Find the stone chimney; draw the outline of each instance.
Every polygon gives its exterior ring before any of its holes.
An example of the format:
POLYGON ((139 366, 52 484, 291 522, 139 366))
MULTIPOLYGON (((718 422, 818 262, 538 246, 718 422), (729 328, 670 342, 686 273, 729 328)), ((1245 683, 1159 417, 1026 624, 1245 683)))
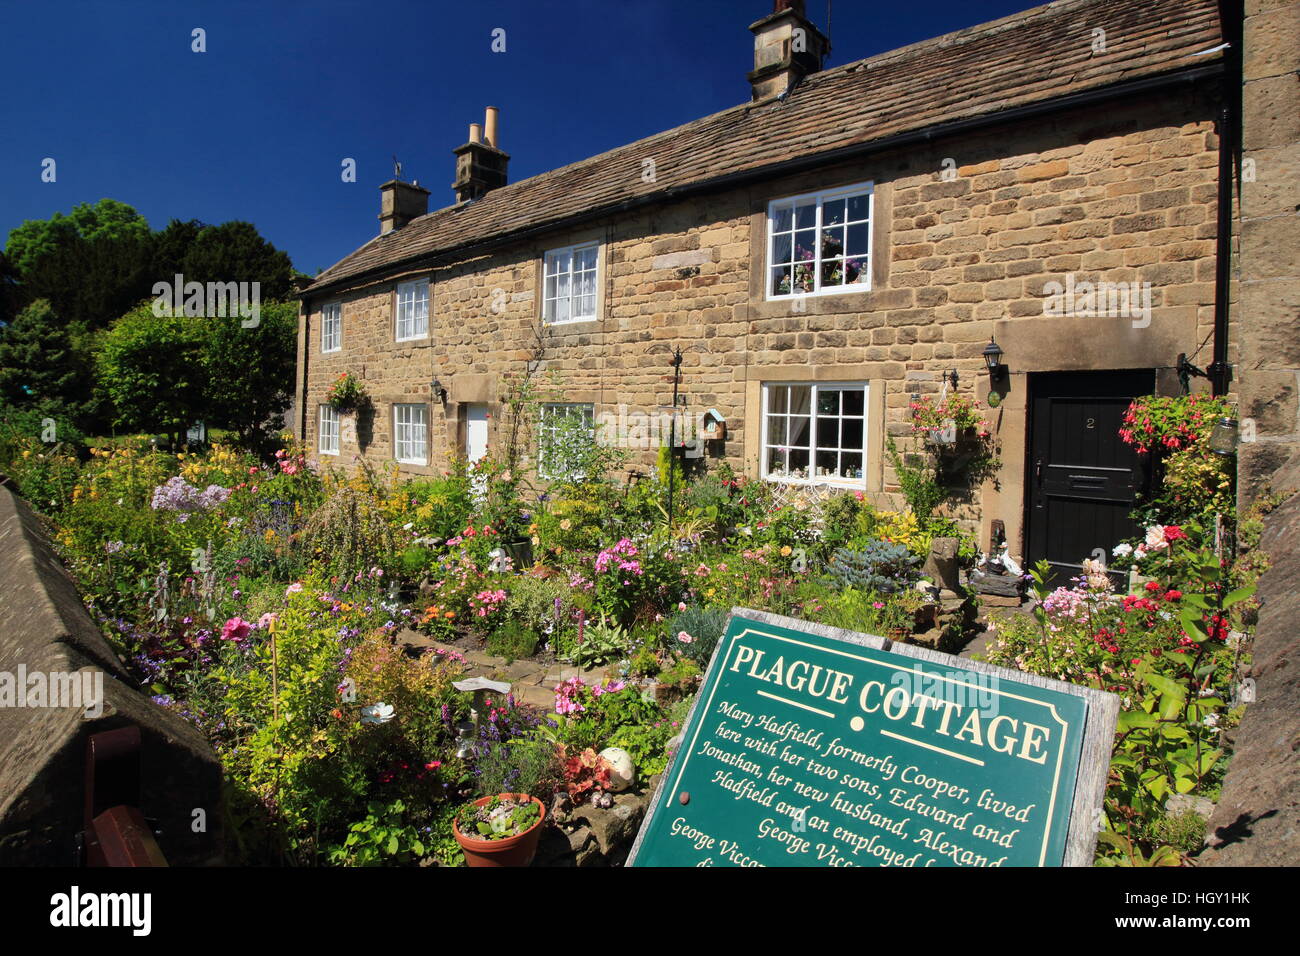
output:
POLYGON ((453 185, 458 203, 480 198, 488 191, 506 185, 509 156, 498 148, 498 109, 490 106, 486 110, 485 122, 481 131, 478 123, 470 124, 468 142, 453 151, 456 156, 456 175, 453 185))
POLYGON ((789 91, 805 76, 820 71, 823 60, 830 50, 830 41, 806 17, 804 0, 774 0, 772 14, 750 25, 749 29, 755 34, 754 69, 748 75, 752 90, 752 100, 756 102, 789 91))
POLYGON ((424 215, 428 212, 428 199, 430 192, 416 183, 407 183, 397 179, 393 179, 381 185, 381 212, 379 216, 382 235, 401 228, 415 218, 424 215))

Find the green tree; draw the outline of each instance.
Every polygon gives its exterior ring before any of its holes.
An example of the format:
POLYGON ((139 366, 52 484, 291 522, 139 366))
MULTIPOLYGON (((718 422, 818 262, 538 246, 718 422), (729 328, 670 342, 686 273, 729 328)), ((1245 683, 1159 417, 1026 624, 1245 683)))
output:
POLYGON ((101 239, 116 240, 131 238, 146 239, 151 235, 148 221, 130 206, 117 200, 105 198, 94 204, 79 203, 67 217, 58 211, 48 220, 27 220, 10 232, 5 252, 20 274, 24 275, 34 268, 39 260, 80 239, 90 241, 101 239))
POLYGON ((255 450, 264 450, 272 434, 283 426, 283 413, 289 405, 294 381, 298 312, 296 302, 261 304, 259 324, 246 329, 240 317, 199 319, 204 325, 204 368, 206 381, 204 419, 208 425, 228 428, 237 431, 246 445, 255 450))
POLYGON ((202 417, 207 379, 205 358, 206 330, 202 321, 182 316, 160 317, 153 315, 152 304, 144 304, 123 316, 100 338, 96 355, 96 365, 101 385, 114 409, 114 424, 128 429, 167 433, 178 443, 182 432, 202 417))
POLYGON ((205 226, 197 232, 185 252, 181 270, 187 281, 259 282, 262 301, 282 300, 292 294, 293 265, 287 254, 277 249, 263 238, 251 222, 231 221, 218 226, 205 226))
POLYGON ((72 337, 47 300, 40 299, 19 312, 12 322, 0 331, 0 403, 22 409, 38 408, 51 412, 57 410, 74 419, 79 415, 90 395, 90 370, 73 348, 72 337))

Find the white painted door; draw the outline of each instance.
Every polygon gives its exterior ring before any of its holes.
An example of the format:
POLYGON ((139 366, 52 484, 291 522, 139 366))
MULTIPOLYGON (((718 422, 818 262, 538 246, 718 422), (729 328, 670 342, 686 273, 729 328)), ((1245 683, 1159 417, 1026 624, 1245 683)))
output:
POLYGON ((466 433, 466 445, 465 452, 468 462, 472 464, 477 462, 486 455, 488 443, 488 410, 486 404, 472 403, 467 406, 466 433))

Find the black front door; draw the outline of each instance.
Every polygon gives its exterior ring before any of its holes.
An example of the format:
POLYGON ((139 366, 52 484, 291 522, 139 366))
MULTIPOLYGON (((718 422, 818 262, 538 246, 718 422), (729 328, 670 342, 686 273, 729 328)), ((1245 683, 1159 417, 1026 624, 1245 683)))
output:
POLYGON ((1051 565, 1058 585, 1080 572, 1083 559, 1102 556, 1108 564, 1114 545, 1141 532, 1130 516, 1138 494, 1146 492, 1147 472, 1143 459, 1117 435, 1124 413, 1133 398, 1153 393, 1154 370, 1126 370, 1109 372, 1072 372, 1032 374, 1029 385, 1029 443, 1027 509, 1027 568, 1045 558, 1051 565))

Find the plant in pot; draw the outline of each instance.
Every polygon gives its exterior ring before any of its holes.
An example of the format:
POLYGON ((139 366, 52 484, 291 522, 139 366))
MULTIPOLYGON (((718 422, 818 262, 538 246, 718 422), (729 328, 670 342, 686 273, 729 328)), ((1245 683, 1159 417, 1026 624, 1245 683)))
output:
POLYGON ((473 867, 528 866, 535 856, 546 809, 539 799, 527 794, 500 793, 478 799, 461 807, 453 824, 454 835, 464 854, 467 865, 473 867))
POLYGON ((368 405, 369 399, 364 386, 358 379, 349 372, 342 372, 338 377, 325 396, 327 403, 336 410, 344 412, 352 412, 357 411, 368 405))

